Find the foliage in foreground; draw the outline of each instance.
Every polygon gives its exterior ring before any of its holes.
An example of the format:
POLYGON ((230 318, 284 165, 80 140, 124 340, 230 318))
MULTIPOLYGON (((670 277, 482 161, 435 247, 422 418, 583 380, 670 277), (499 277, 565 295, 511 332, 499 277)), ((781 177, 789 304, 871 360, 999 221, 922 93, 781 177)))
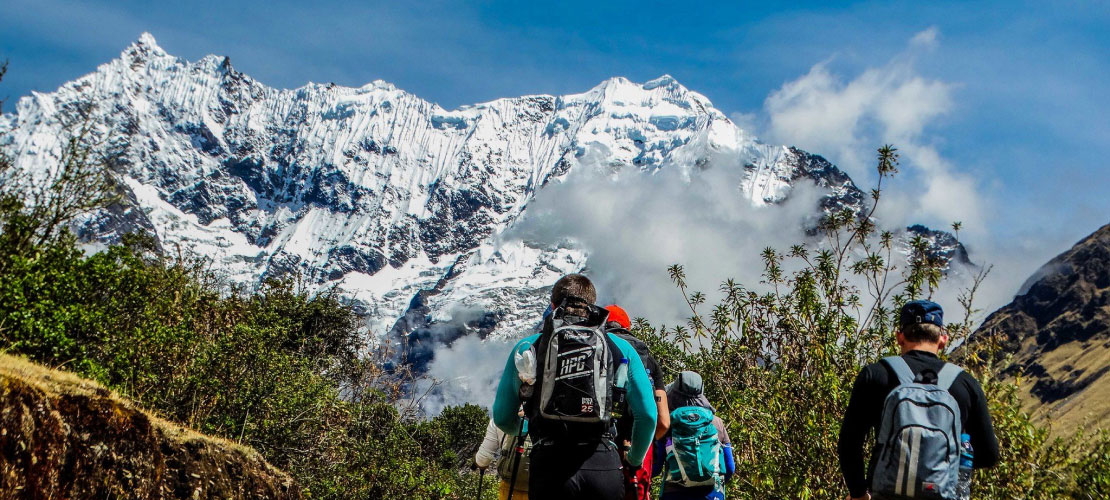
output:
MULTIPOLYGON (((692 312, 686 325, 657 327, 637 319, 637 334, 648 343, 670 377, 682 370, 697 370, 707 382, 707 394, 728 426, 737 456, 737 475, 728 490, 730 498, 842 499, 846 492, 837 462, 836 441, 854 379, 864 365, 896 352, 893 333, 898 308, 908 300, 932 297, 944 280, 944 263, 920 237, 910 242, 909 258, 901 258, 898 240, 891 233, 878 231, 873 221, 881 190, 874 189, 872 210, 862 218, 848 211, 829 214, 819 226, 826 240, 816 248, 798 244, 785 253, 769 248, 763 252, 764 278, 757 291, 730 280, 721 284, 722 301, 706 313, 705 295, 688 290, 682 266, 671 267, 671 276, 692 312)), ((1020 406, 1013 384, 995 378, 985 360, 993 359, 989 352, 956 350, 960 363, 981 381, 988 398, 1002 450, 1002 465, 976 476, 972 498, 995 499, 1110 498, 1110 434, 1098 432, 1051 440, 1047 429, 1036 426, 1020 406)), ((974 294, 989 269, 982 269, 958 298, 964 309, 961 320, 948 325, 954 344, 966 338, 972 326, 974 294)), ((879 185, 896 171, 897 154, 890 146, 878 150, 879 185)))
POLYGON ((11 245, 19 229, 8 211, 0 243, 0 350, 21 354, 46 365, 65 368, 115 389, 164 416, 210 434, 244 443, 260 451, 270 462, 292 474, 316 498, 450 498, 474 487, 474 478, 460 474, 473 443, 479 443, 487 416, 484 409, 472 405, 448 409, 439 417, 424 423, 400 413, 387 386, 375 382, 386 378, 371 360, 360 359, 362 333, 354 313, 329 292, 311 296, 288 281, 268 281, 258 292, 222 295, 204 269, 171 261, 152 253, 149 240, 137 238, 87 257, 69 235, 15 252, 11 245))
POLYGON ((382 372, 379 361, 363 342, 366 334, 357 315, 332 292, 308 293, 289 280, 271 280, 256 291, 228 291, 202 263, 161 255, 152 239, 133 235, 99 253, 87 256, 65 226, 73 216, 116 200, 103 192, 111 189, 111 176, 101 161, 91 158, 79 139, 69 142, 61 179, 42 186, 32 198, 0 151, 0 352, 20 353, 41 364, 63 368, 107 385, 164 417, 214 435, 252 446, 274 465, 290 473, 312 498, 473 498, 478 476, 466 470, 467 460, 482 437, 488 417, 484 409, 471 405, 447 409, 435 419, 420 421, 400 401, 396 375, 382 372))

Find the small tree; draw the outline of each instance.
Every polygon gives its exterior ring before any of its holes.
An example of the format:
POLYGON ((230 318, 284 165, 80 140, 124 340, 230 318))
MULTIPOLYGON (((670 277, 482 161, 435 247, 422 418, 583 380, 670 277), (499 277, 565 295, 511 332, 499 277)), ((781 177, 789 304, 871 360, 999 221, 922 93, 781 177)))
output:
MULTIPOLYGON (((91 107, 80 108, 77 118, 63 125, 62 150, 56 169, 37 173, 18 167, 5 150, 0 151, 0 229, 3 233, 3 247, 0 253, 7 255, 22 255, 30 248, 54 240, 66 231, 66 225, 78 216, 112 204, 120 199, 116 183, 108 167, 109 159, 98 153, 92 134, 93 127, 91 107)), ((0 82, 7 71, 8 64, 6 60, 0 67, 0 82)))

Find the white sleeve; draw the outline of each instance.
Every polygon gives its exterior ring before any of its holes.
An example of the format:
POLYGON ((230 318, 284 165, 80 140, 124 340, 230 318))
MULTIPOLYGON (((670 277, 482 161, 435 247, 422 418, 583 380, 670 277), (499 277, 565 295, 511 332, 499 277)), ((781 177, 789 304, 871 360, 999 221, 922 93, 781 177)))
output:
POLYGON ((497 458, 500 453, 500 449, 504 434, 496 425, 492 419, 488 423, 483 441, 475 455, 475 462, 479 468, 486 468, 497 458))

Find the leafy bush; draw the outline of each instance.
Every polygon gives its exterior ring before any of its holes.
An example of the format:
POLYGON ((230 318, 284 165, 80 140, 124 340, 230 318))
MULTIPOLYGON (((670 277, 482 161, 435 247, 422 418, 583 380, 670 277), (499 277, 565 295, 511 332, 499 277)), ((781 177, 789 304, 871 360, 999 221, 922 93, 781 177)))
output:
MULTIPOLYGON (((15 193, 0 191, 0 350, 25 355, 42 364, 65 368, 105 384, 166 417, 208 433, 251 445, 273 464, 291 473, 313 498, 458 498, 472 495, 478 478, 465 468, 488 418, 483 409, 471 406, 447 409, 441 417, 425 422, 402 416, 395 406, 400 390, 396 375, 385 373, 364 343, 367 334, 358 316, 331 290, 310 294, 292 280, 270 280, 255 292, 224 289, 202 263, 160 256, 153 239, 133 235, 101 252, 87 256, 61 222, 43 214, 66 213, 72 207, 28 208, 15 193)), ((73 167, 82 174, 48 187, 73 192, 103 188, 93 166, 83 162, 73 167)), ((1 154, 0 175, 9 166, 1 154)))
MULTIPOLYGON (((727 491, 732 498, 843 498, 845 490, 837 459, 837 437, 854 379, 864 365, 896 352, 893 333, 898 309, 905 301, 932 296, 944 280, 946 261, 931 252, 927 242, 918 236, 903 250, 892 233, 877 231, 874 219, 883 180, 897 172, 898 153, 887 145, 878 154, 879 187, 872 191, 871 213, 860 216, 848 210, 828 214, 817 228, 824 238, 818 245, 795 245, 786 254, 770 248, 763 251, 764 277, 757 290, 729 280, 721 284, 722 301, 705 313, 705 294, 688 290, 682 266, 672 266, 670 273, 692 313, 686 325, 656 327, 639 318, 634 327, 671 377, 681 370, 698 371, 707 382, 707 395, 729 428, 737 459, 737 475, 727 491), (899 256, 905 249, 909 255, 902 263, 899 256)), ((1107 498, 1110 473, 1110 438, 1104 433, 1053 440, 1021 410, 1013 386, 992 376, 988 353, 959 351, 963 365, 984 384, 1003 451, 1002 466, 976 476, 974 498, 1107 498)), ((990 269, 983 269, 959 296, 964 309, 962 321, 948 325, 954 344, 967 337, 972 326, 974 293, 990 269)))
MULTIPOLYGON (((309 295, 292 281, 269 281, 254 293, 221 293, 202 266, 172 261, 155 254, 149 238, 127 238, 126 243, 86 257, 70 234, 20 252, 5 251, 0 256, 4 270, 0 276, 0 349, 29 356, 40 363, 68 369, 101 382, 165 416, 211 434, 242 442, 260 451, 272 463, 292 473, 314 498, 455 498, 476 484, 473 475, 462 473, 488 418, 483 409, 472 406, 447 409, 439 418, 424 422, 402 417, 384 387, 359 387, 357 398, 341 397, 341 390, 368 378, 368 360, 359 360, 364 334, 358 317, 331 292, 309 295)), ((14 230, 0 233, 0 246, 14 230)))

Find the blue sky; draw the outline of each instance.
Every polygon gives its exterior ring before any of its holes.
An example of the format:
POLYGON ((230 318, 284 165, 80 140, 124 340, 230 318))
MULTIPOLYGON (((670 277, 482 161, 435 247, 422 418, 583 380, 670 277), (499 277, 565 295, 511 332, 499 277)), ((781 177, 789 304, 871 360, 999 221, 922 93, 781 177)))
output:
POLYGON ((614 75, 642 82, 665 73, 710 98, 717 107, 770 141, 789 143, 829 157, 868 185, 868 152, 888 140, 905 147, 905 172, 892 194, 926 223, 939 227, 964 210, 973 222, 968 242, 995 260, 1043 261, 1110 220, 1110 3, 1100 1, 1012 2, 863 2, 828 6, 828 2, 723 2, 717 6, 668 2, 410 2, 386 3, 192 1, 186 9, 181 2, 5 0, 0 19, 0 58, 10 59, 10 74, 0 86, 0 95, 15 99, 33 90, 49 91, 111 59, 146 30, 169 52, 193 60, 210 53, 230 56, 234 67, 271 86, 295 87, 311 81, 357 86, 380 78, 448 108, 512 95, 579 93, 614 75))

